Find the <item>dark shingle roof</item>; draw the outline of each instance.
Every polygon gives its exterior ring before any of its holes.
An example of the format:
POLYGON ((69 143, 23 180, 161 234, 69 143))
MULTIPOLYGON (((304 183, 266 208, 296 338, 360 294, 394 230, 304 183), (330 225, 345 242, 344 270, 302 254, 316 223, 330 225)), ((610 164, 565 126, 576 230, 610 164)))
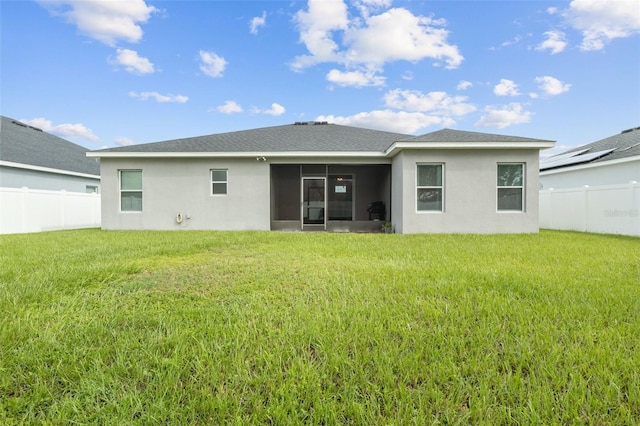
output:
POLYGON ((324 151, 331 152, 373 151, 382 152, 397 140, 407 138, 411 135, 323 123, 307 122, 293 124, 238 131, 143 144, 101 150, 95 152, 126 152, 145 153, 168 152, 300 152, 307 151, 320 152, 324 151))
POLYGON ((548 158, 541 162, 540 169, 545 170, 555 169, 572 166, 580 164, 595 163, 622 159, 630 157, 640 157, 640 127, 635 127, 610 137, 605 138, 589 144, 583 145, 548 158), (570 154, 575 152, 575 156, 570 154))
POLYGON ((94 159, 86 157, 87 149, 68 141, 2 115, 0 125, 0 160, 9 162, 93 175, 100 175, 99 163, 94 159))
POLYGON ((476 132, 455 130, 451 129, 444 129, 406 139, 400 140, 400 142, 481 142, 539 142, 544 140, 529 138, 476 132))
POLYGON ((186 138, 93 151, 98 157, 102 153, 133 153, 146 155, 160 153, 239 153, 330 152, 367 152, 384 153, 397 141, 405 144, 430 142, 437 143, 461 143, 470 142, 474 143, 497 142, 502 143, 553 142, 537 139, 444 129, 419 136, 339 125, 322 122, 303 122, 292 124, 186 138))

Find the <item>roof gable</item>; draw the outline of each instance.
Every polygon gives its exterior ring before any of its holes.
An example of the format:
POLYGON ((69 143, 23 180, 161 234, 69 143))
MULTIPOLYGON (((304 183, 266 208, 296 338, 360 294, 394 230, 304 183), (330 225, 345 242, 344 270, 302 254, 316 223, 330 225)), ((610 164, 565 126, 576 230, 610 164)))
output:
POLYGON ((86 157, 87 149, 81 146, 10 118, 2 116, 0 123, 0 160, 6 162, 84 174, 99 175, 100 171, 99 163, 95 160, 86 157))

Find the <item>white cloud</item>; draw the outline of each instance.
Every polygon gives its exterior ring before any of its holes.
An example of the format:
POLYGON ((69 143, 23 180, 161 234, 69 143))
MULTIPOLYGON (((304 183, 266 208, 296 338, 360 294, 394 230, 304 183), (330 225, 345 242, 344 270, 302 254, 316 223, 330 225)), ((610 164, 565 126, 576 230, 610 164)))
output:
POLYGON ((131 73, 140 75, 154 73, 154 65, 146 58, 138 56, 137 51, 126 49, 117 49, 117 57, 113 60, 109 61, 113 64, 123 66, 125 70, 131 73))
POLYGON ((503 48, 505 48, 520 43, 522 39, 522 35, 517 35, 512 38, 514 39, 507 40, 501 43, 499 47, 492 46, 488 49, 492 51, 497 51, 503 48))
POLYGON ((536 77, 535 81, 538 83, 540 89, 547 95, 553 96, 561 94, 569 91, 571 87, 571 84, 567 84, 553 77, 549 76, 545 76, 541 77, 536 77))
POLYGON ((501 46, 502 47, 506 47, 517 44, 522 40, 522 37, 520 35, 516 35, 512 40, 508 40, 502 43, 501 46))
POLYGON ((134 145, 137 143, 135 141, 129 138, 123 136, 119 136, 114 139, 114 140, 117 145, 122 146, 129 146, 134 145))
POLYGON ((367 112, 363 112, 350 116, 321 115, 316 118, 317 121, 325 121, 336 124, 368 128, 386 131, 410 134, 414 134, 421 130, 433 125, 450 126, 454 124, 452 119, 445 117, 439 117, 419 112, 394 111, 387 109, 367 112))
POLYGON ((279 116, 285 113, 286 109, 281 105, 277 103, 272 103, 271 108, 266 110, 257 108, 253 108, 252 112, 259 114, 265 114, 275 116, 279 116))
POLYGON ((216 110, 223 113, 227 114, 238 113, 243 111, 243 108, 237 103, 235 101, 227 100, 224 104, 216 107, 216 110))
POLYGON ((520 95, 517 84, 511 80, 505 79, 501 79, 499 84, 494 87, 494 93, 498 96, 516 96, 520 95))
POLYGON ((340 57, 337 53, 338 45, 332 40, 332 32, 339 30, 346 30, 348 26, 347 7, 343 1, 309 0, 308 5, 308 11, 301 10, 297 12, 294 19, 298 27, 300 34, 300 41, 304 43, 310 54, 297 57, 292 65, 293 70, 300 70, 306 67, 314 65, 318 63, 340 61, 340 57))
POLYGON ((413 80, 414 76, 412 71, 407 71, 400 77, 404 80, 409 81, 413 80))
POLYGON ((617 38, 626 38, 640 33, 640 8, 637 0, 617 0, 613 1, 595 0, 573 0, 564 14, 571 26, 582 33, 583 38, 580 48, 585 51, 602 49, 609 42, 617 38))
POLYGON ((527 123, 530 121, 532 113, 524 110, 522 105, 518 103, 512 103, 505 106, 499 107, 486 107, 485 109, 486 115, 482 116, 479 121, 475 123, 475 127, 495 127, 501 129, 513 125, 527 123))
POLYGON ((422 16, 416 16, 406 9, 402 8, 393 8, 379 15, 372 16, 367 18, 363 27, 351 27, 345 34, 344 40, 348 48, 344 55, 348 63, 359 63, 372 64, 380 66, 387 62, 403 60, 414 62, 429 58, 444 62, 446 68, 456 68, 462 63, 463 59, 456 46, 446 43, 449 32, 439 27, 444 25, 444 21, 422 16))
POLYGON ((266 24, 266 16, 267 16, 266 12, 262 12, 264 13, 260 16, 255 17, 251 19, 250 24, 250 33, 256 35, 258 34, 258 30, 260 27, 264 27, 266 24))
POLYGON ((383 86, 385 83, 385 78, 375 74, 375 71, 369 71, 365 72, 357 71, 344 72, 334 69, 332 69, 326 76, 327 80, 342 87, 349 86, 359 87, 372 86, 383 86))
POLYGON ((171 94, 163 95, 155 91, 149 92, 143 92, 139 93, 132 91, 129 92, 129 96, 144 101, 150 99, 154 99, 160 103, 185 103, 190 99, 186 96, 180 95, 173 95, 171 94))
POLYGON ((392 0, 355 0, 353 3, 363 16, 369 16, 371 13, 390 7, 392 3, 392 0))
POLYGON ((393 8, 374 15, 369 13, 390 5, 390 1, 378 0, 360 1, 355 3, 362 16, 349 18, 348 10, 344 1, 308 0, 308 11, 300 10, 295 18, 300 34, 300 41, 305 44, 309 54, 297 56, 290 67, 297 71, 321 63, 331 62, 353 67, 380 70, 384 63, 403 60, 415 62, 428 58, 432 59, 448 68, 456 68, 464 61, 456 46, 447 42, 449 32, 444 29, 445 21, 422 16, 415 16, 405 8, 393 8))
POLYGON ((565 34, 561 31, 554 30, 543 33, 547 38, 546 40, 536 47, 536 50, 542 51, 545 50, 549 50, 551 54, 556 54, 564 51, 567 45, 565 34))
POLYGON ((463 91, 473 86, 473 83, 469 82, 470 81, 461 80, 458 84, 456 88, 457 90, 462 91, 463 91))
POLYGON ((144 0, 113 1, 109 0, 40 0, 40 4, 46 7, 55 14, 63 16, 83 33, 110 46, 114 46, 118 40, 135 43, 141 40, 143 32, 139 24, 145 24, 153 13, 159 11, 154 7, 146 4, 144 0))
POLYGON ((222 77, 224 71, 228 63, 223 57, 219 56, 215 53, 202 50, 199 50, 199 56, 201 61, 200 70, 205 74, 211 77, 222 77))
POLYGON ((460 96, 451 96, 444 92, 438 91, 425 94, 419 91, 402 90, 396 89, 386 93, 384 97, 385 105, 392 108, 411 111, 422 112, 429 112, 440 117, 461 116, 468 114, 476 110, 476 107, 466 102, 468 97, 460 96))
POLYGON ((92 130, 88 128, 84 125, 79 123, 73 124, 68 123, 55 125, 51 121, 44 118, 36 118, 29 120, 20 120, 21 122, 31 126, 36 127, 46 132, 65 138, 79 138, 97 142, 100 138, 93 134, 92 130))

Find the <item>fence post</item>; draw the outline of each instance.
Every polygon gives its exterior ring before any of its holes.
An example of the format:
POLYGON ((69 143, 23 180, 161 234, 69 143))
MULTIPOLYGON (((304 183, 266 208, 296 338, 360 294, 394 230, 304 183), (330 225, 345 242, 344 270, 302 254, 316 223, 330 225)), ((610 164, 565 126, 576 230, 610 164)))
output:
POLYGON ((629 195, 630 203, 630 208, 629 212, 632 224, 635 223, 635 229, 630 233, 633 235, 640 236, 640 199, 636 199, 636 188, 640 194, 640 186, 637 181, 630 181, 629 184, 630 197, 629 195))
POLYGON ((65 190, 60 190, 62 197, 61 196, 60 212, 60 217, 62 229, 66 229, 66 213, 67 195, 67 191, 65 190))
POLYGON ((21 188, 22 192, 21 194, 20 213, 20 232, 27 232, 27 219, 26 215, 27 207, 27 199, 29 195, 29 188, 25 186, 21 188))
POLYGON ((584 206, 582 214, 582 232, 589 232, 589 219, 588 215, 589 211, 589 185, 583 185, 583 206, 584 206))
POLYGON ((553 192, 554 188, 549 188, 548 197, 548 205, 547 214, 548 227, 551 229, 556 229, 556 227, 555 222, 556 222, 555 218, 553 205, 554 201, 554 194, 553 192))

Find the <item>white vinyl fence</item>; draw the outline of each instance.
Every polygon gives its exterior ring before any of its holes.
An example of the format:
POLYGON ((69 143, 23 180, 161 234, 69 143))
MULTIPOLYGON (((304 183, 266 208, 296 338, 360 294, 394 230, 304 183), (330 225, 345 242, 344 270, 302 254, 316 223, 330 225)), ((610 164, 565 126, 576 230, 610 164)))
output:
POLYGON ((100 227, 101 221, 101 199, 99 194, 58 191, 38 190, 26 188, 4 188, 0 189, 0 234, 7 234, 37 232, 68 229, 100 227))
POLYGON ((584 187, 563 189, 549 189, 540 191, 540 209, 539 222, 541 228, 567 230, 640 236, 640 182, 631 182, 626 184, 584 187))

